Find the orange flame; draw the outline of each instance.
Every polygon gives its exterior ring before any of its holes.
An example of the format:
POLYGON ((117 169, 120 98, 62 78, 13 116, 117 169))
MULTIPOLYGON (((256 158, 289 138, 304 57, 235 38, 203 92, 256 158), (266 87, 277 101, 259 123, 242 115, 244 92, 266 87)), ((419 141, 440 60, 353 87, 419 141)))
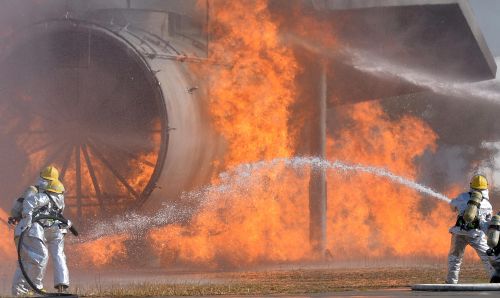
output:
MULTIPOLYGON (((365 174, 351 174, 347 177, 337 173, 331 173, 328 178, 329 206, 329 244, 335 257, 345 254, 377 257, 390 255, 403 256, 445 256, 449 247, 448 227, 453 223, 453 215, 450 208, 445 204, 436 202, 429 198, 423 198, 414 190, 388 182, 384 179, 365 174)), ((359 163, 386 168, 396 174, 412 179, 418 178, 415 164, 415 158, 422 155, 426 150, 434 150, 436 137, 435 133, 421 121, 413 117, 406 116, 397 121, 390 121, 377 102, 367 102, 343 110, 352 125, 347 129, 343 129, 335 139, 329 138, 328 156, 351 163, 359 163)))
POLYGON ((126 248, 124 242, 129 238, 125 235, 117 235, 115 236, 110 236, 80 244, 69 248, 72 252, 73 259, 72 262, 76 262, 80 266, 94 268, 100 268, 110 264, 115 260, 117 260, 126 256, 126 248))
MULTIPOLYGON (((200 264, 216 267, 229 265, 238 267, 266 262, 310 260, 308 198, 306 192, 309 177, 306 173, 294 174, 277 165, 270 170, 254 173, 248 178, 247 193, 208 194, 213 203, 203 208, 187 226, 174 225, 151 232, 150 237, 164 264, 175 262, 200 264), (268 177, 267 183, 262 183, 262 177, 268 177)), ((376 258, 391 256, 404 257, 442 257, 446 255, 449 243, 448 227, 453 221, 453 214, 448 206, 420 196, 416 191, 393 184, 386 180, 365 174, 351 174, 347 177, 335 172, 329 172, 328 213, 328 247, 330 256, 336 260, 376 258)), ((416 178, 414 159, 434 147, 436 136, 429 127, 414 117, 404 117, 397 121, 390 121, 377 103, 373 102, 349 107, 348 115, 354 126, 342 130, 334 141, 330 139, 328 148, 330 156, 353 163, 359 163, 385 167, 397 174, 410 178, 416 178)))
POLYGON ((228 140, 228 150, 225 162, 227 166, 235 165, 242 161, 254 161, 280 156, 285 157, 291 155, 290 142, 287 126, 289 118, 289 107, 293 103, 296 92, 294 81, 299 66, 291 50, 280 43, 278 25, 272 19, 265 0, 256 1, 211 1, 214 22, 210 24, 214 34, 210 44, 210 59, 230 67, 209 68, 210 88, 210 110, 215 128, 228 140))
MULTIPOLYGON (((209 109, 214 126, 227 142, 227 153, 222 163, 227 169, 242 163, 293 156, 293 148, 297 141, 289 124, 291 106, 297 99, 296 77, 300 70, 300 65, 291 48, 282 44, 279 34, 279 24, 272 18, 265 0, 244 1, 213 2, 213 37, 211 41, 210 58, 226 66, 209 69, 210 89, 209 109)), ((235 266, 247 266, 267 262, 290 262, 310 260, 308 194, 309 170, 297 171, 286 170, 282 164, 256 172, 248 178, 245 189, 227 193, 209 192, 206 196, 210 204, 203 205, 188 223, 171 225, 153 230, 148 235, 154 250, 165 266, 176 263, 203 265, 212 267, 235 266)), ((329 171, 328 180, 328 247, 331 257, 337 260, 350 260, 362 256, 373 258, 389 256, 408 257, 412 256, 441 257, 446 254, 449 243, 447 228, 453 221, 453 215, 446 205, 422 197, 413 190, 394 185, 383 179, 356 173, 347 176, 329 171)), ((412 116, 390 121, 376 101, 352 106, 344 113, 352 125, 341 129, 328 143, 328 156, 333 159, 387 168, 397 174, 413 179, 418 178, 414 161, 427 150, 433 150, 437 136, 427 125, 412 116)), ((94 267, 104 266, 125 255, 127 235, 116 235, 86 243, 77 246, 81 260, 88 258, 94 267)), ((132 161, 127 166, 140 170, 136 177, 126 179, 134 187, 142 186, 145 180, 141 173, 151 174, 143 164, 132 161)), ((156 157, 143 154, 139 159, 152 160, 156 157)), ((68 169, 68 180, 76 174, 68 169)), ((106 171, 96 166, 98 174, 106 171)), ((84 166, 84 177, 89 176, 84 166)), ((74 184, 68 183, 69 188, 74 188, 74 184)), ((313 27, 308 19, 308 27, 313 27)))
POLYGON ((279 165, 269 170, 267 169, 259 173, 254 173, 254 177, 249 177, 245 188, 234 193, 225 194, 215 191, 207 195, 211 203, 193 218, 188 226, 174 225, 155 230, 150 233, 150 238, 156 251, 164 264, 174 262, 208 266, 213 268, 226 265, 234 267, 272 261, 297 261, 309 258, 308 228, 309 222, 307 215, 308 204, 301 190, 307 189, 308 181, 303 175, 284 171, 283 167, 279 165))
MULTIPOLYGON (((15 250, 13 232, 5 222, 0 221, 0 260, 5 261, 11 261, 16 259, 16 254, 15 250)), ((10 216, 4 210, 0 208, 0 219, 5 220, 10 216)))
MULTIPOLYGON (((298 64, 291 50, 281 44, 277 24, 272 19, 265 0, 251 1, 211 2, 213 23, 209 24, 214 34, 210 46, 210 59, 230 67, 209 68, 210 88, 209 108, 215 127, 227 141, 228 150, 223 163, 227 168, 241 163, 292 155, 291 140, 288 131, 289 109, 296 97, 295 77, 298 71, 298 64)), ((223 260, 230 265, 255 263, 260 260, 297 260, 306 257, 307 242, 292 240, 307 238, 307 231, 290 228, 299 225, 308 226, 308 217, 293 218, 279 215, 285 213, 299 213, 307 208, 306 200, 297 200, 295 204, 283 204, 283 197, 289 196, 288 183, 298 184, 305 188, 308 182, 303 179, 297 179, 294 173, 282 174, 279 168, 262 174, 270 181, 266 186, 254 181, 244 200, 228 197, 215 201, 213 206, 205 210, 192 219, 192 223, 189 227, 171 226, 151 232, 150 237, 159 254, 165 257, 167 264, 173 255, 164 251, 173 251, 176 258, 184 262, 216 266, 217 260, 223 260), (273 240, 279 237, 290 240, 279 245, 273 240), (280 218, 280 220, 263 223, 267 218, 280 218)), ((208 196, 218 197, 215 193, 208 196)))
MULTIPOLYGON (((221 67, 210 73, 210 108, 215 128, 227 139, 228 151, 224 161, 227 167, 247 162, 292 156, 294 140, 288 124, 290 106, 296 101, 297 87, 294 80, 300 68, 291 50, 280 43, 278 25, 270 16, 266 1, 234 1, 219 7, 215 6, 212 16, 216 23, 211 25, 215 35, 211 45, 211 58, 231 67, 221 67)), ((177 263, 200 264, 213 267, 234 266, 246 266, 265 262, 302 261, 311 259, 311 248, 309 244, 308 170, 297 174, 279 165, 248 176, 246 191, 206 194, 210 205, 204 205, 188 224, 167 226, 151 232, 149 236, 164 265, 177 263)), ((363 174, 352 174, 347 177, 330 171, 328 175, 328 247, 331 257, 337 260, 347 260, 351 258, 393 256, 406 257, 410 256, 443 257, 449 249, 448 228, 454 217, 446 205, 420 196, 416 191, 395 185, 383 179, 363 174)), ((349 107, 346 117, 354 125, 342 129, 328 144, 328 156, 334 159, 387 168, 397 174, 412 179, 418 178, 414 161, 425 152, 435 148, 436 134, 418 118, 406 117, 392 121, 386 116, 378 103, 372 102, 349 107)))

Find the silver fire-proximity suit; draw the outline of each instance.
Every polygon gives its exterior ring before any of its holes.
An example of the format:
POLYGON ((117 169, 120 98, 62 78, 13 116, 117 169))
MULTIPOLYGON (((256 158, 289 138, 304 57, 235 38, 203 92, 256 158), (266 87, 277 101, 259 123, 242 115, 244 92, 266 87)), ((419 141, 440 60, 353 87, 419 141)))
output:
POLYGON ((477 228, 465 228, 458 224, 466 209, 470 198, 470 192, 463 193, 451 201, 451 206, 454 207, 458 214, 457 224, 450 228, 449 232, 452 234, 450 250, 448 256, 448 273, 446 282, 450 284, 454 284, 458 283, 460 267, 466 246, 471 245, 475 250, 483 263, 486 270, 490 276, 493 274, 494 270, 490 264, 489 259, 486 252, 489 248, 487 242, 485 233, 488 227, 488 223, 492 216, 492 207, 489 200, 488 190, 481 190, 482 198, 477 216, 478 222, 477 228))
MULTIPOLYGON (((15 236, 19 237, 24 230, 28 230, 24 236, 21 251, 21 256, 26 272, 37 288, 43 289, 43 279, 48 259, 48 252, 52 256, 54 267, 54 282, 56 287, 59 285, 69 286, 69 275, 64 252, 64 235, 67 231, 65 227, 60 227, 60 224, 51 220, 41 220, 41 222, 32 223, 32 217, 39 215, 52 215, 61 214, 64 209, 64 194, 59 194, 42 192, 26 197, 23 202, 22 218, 15 231, 15 236)), ((18 267, 14 276, 12 291, 12 295, 25 295, 29 293, 30 287, 25 280, 19 267, 18 267)))
MULTIPOLYGON (((14 236, 14 241, 17 249, 19 237, 25 226, 22 226, 20 221, 22 217, 24 199, 36 195, 39 191, 43 192, 46 188, 49 182, 49 181, 43 178, 38 177, 37 181, 32 185, 28 187, 20 198, 15 201, 10 213, 11 218, 15 220, 11 223, 16 224, 14 236)), ((12 294, 17 295, 27 294, 29 290, 29 287, 25 281, 20 270, 19 265, 14 276, 13 284, 14 285, 19 284, 15 291, 12 287, 12 294)), ((29 239, 26 235, 25 239, 25 243, 27 243, 33 240, 29 239)), ((38 242, 36 242, 30 246, 37 246, 38 242)))
POLYGON ((20 198, 15 201, 10 213, 11 217, 16 219, 17 221, 22 215, 22 211, 23 207, 22 205, 24 198, 26 198, 36 194, 40 191, 44 191, 48 185, 49 181, 43 178, 39 177, 36 182, 36 183, 28 187, 20 198))

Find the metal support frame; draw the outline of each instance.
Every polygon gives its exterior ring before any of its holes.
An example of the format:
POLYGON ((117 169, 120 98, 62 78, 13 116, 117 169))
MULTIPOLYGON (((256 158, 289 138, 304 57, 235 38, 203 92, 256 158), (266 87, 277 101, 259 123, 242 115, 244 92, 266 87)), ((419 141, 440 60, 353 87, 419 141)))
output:
MULTIPOLYGON (((326 238, 327 226, 326 222, 327 204, 326 175, 326 169, 320 168, 312 168, 310 176, 309 189, 310 233, 310 241, 314 252, 320 257, 324 257, 326 249, 326 238)), ((327 117, 326 113, 327 109, 327 69, 326 62, 322 62, 319 68, 319 80, 317 101, 314 102, 315 106, 314 108, 315 112, 312 118, 312 136, 311 153, 315 156, 326 160, 326 123, 327 117)))
POLYGON ((77 218, 79 223, 83 222, 82 221, 83 216, 82 207, 82 183, 81 162, 81 155, 80 153, 81 149, 79 144, 75 149, 75 159, 76 181, 76 190, 77 212, 77 218))
POLYGON ((89 156, 89 154, 85 144, 84 143, 81 147, 82 152, 87 165, 87 168, 92 181, 92 184, 94 188, 99 204, 101 211, 105 214, 106 214, 106 210, 104 206, 104 201, 103 197, 97 177, 95 173, 94 167, 89 156))

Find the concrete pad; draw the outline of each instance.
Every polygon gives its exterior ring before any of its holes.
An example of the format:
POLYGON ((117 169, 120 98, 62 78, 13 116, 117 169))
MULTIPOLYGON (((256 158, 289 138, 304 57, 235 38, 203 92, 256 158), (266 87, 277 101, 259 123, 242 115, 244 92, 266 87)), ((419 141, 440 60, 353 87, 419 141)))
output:
POLYGON ((500 291, 500 284, 493 284, 488 283, 484 284, 416 284, 411 286, 412 291, 500 291))

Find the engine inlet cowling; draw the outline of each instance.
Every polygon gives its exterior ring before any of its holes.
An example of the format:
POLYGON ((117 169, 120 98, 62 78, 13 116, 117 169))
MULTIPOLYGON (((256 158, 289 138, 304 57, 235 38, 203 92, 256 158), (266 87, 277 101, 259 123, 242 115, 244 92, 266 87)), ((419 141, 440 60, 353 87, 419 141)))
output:
MULTIPOLYGON (((26 184, 32 182, 40 168, 48 164, 54 164, 60 169, 61 179, 67 188, 66 199, 68 215, 81 222, 84 218, 115 214, 142 207, 156 192, 156 203, 174 198, 200 174, 195 167, 195 162, 204 162, 200 156, 203 137, 195 138, 201 134, 200 108, 192 93, 187 91, 191 85, 189 73, 181 62, 157 58, 171 51, 162 41, 146 32, 100 25, 83 21, 63 19, 39 23, 16 34, 2 56, 1 120, 5 128, 0 137, 17 151, 14 156, 2 157, 12 159, 21 170, 26 184)), ((18 182, 17 191, 23 187, 18 182)))

